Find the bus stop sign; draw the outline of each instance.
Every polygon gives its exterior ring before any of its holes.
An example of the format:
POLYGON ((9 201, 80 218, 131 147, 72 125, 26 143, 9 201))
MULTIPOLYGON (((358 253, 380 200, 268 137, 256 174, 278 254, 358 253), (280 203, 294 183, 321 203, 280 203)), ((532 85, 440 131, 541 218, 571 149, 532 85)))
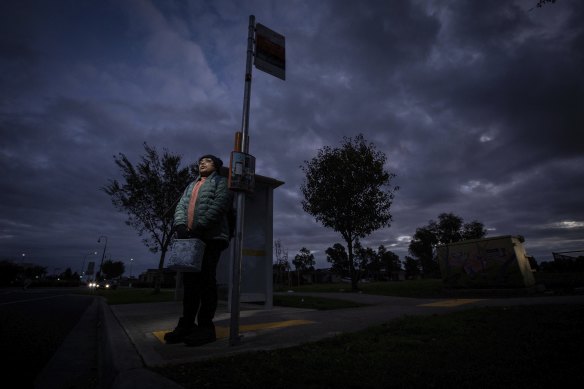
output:
POLYGON ((259 23, 256 24, 255 55, 254 63, 255 67, 280 79, 285 80, 285 37, 259 23))

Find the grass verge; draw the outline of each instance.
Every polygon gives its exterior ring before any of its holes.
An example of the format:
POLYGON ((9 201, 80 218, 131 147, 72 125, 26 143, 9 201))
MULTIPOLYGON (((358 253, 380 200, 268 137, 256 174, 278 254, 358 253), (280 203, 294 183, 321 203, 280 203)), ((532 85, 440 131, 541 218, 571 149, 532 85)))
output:
POLYGON ((584 346, 582 331, 584 324, 584 305, 535 305, 530 306, 477 308, 443 315, 406 317, 356 333, 346 334, 321 341, 285 349, 247 353, 190 364, 172 365, 151 369, 188 388, 336 388, 447 388, 457 387, 490 388, 527 387, 531 388, 570 387, 570 382, 580 382, 584 376, 584 360, 580 357, 584 346))
MULTIPOLYGON (((368 294, 384 295, 400 297, 436 297, 443 294, 443 285, 441 280, 437 279, 422 279, 420 280, 415 280, 384 282, 378 282, 360 283, 359 287, 362 292, 368 294)), ((284 292, 290 290, 297 292, 310 292, 347 293, 351 292, 351 285, 347 283, 330 283, 328 284, 313 284, 288 287, 275 286, 275 291, 284 292)))
MULTIPOLYGON (((451 297, 448 291, 446 291, 441 279, 421 279, 402 281, 359 283, 360 291, 366 294, 383 295, 399 297, 430 298, 451 297)), ((103 290, 93 291, 85 288, 83 293, 91 293, 100 295, 106 298, 108 303, 112 305, 119 304, 172 301, 174 301, 174 289, 162 289, 159 294, 155 294, 151 288, 119 288, 114 290, 103 290)), ((535 273, 536 283, 545 285, 546 291, 555 294, 572 294, 577 287, 584 287, 584 274, 578 273, 571 274, 535 273)), ((329 284, 314 284, 288 287, 279 285, 274 285, 275 292, 284 292, 291 290, 298 292, 323 292, 346 293, 351 292, 351 284, 343 283, 329 284)), ((274 305, 301 307, 307 307, 307 301, 306 296, 304 303, 274 296, 274 305)), ((343 306, 334 302, 324 302, 313 302, 313 309, 336 309, 333 307, 346 308, 351 306, 343 306), (326 308, 327 303, 333 308, 326 308)), ((470 291, 467 297, 471 297, 474 292, 470 291)), ((464 297, 462 294, 456 297, 464 297)))
POLYGON ((273 295, 273 305, 279 306, 314 309, 319 310, 326 310, 361 307, 366 305, 349 301, 311 296, 278 295, 273 295))
MULTIPOLYGON (((534 274, 536 285, 541 286, 540 292, 534 293, 533 288, 500 289, 494 288, 460 290, 454 289, 449 290, 445 288, 441 279, 426 279, 399 281, 358 283, 362 293, 368 294, 394 296, 398 297, 431 298, 450 297, 454 295, 471 297, 488 293, 496 294, 500 297, 522 295, 539 294, 543 293, 557 295, 573 294, 584 287, 584 273, 546 273, 538 272, 534 274)), ((312 284, 288 287, 280 285, 274 285, 276 291, 281 292, 292 290, 296 292, 329 292, 344 293, 351 292, 351 285, 347 283, 334 283, 329 284, 312 284)))

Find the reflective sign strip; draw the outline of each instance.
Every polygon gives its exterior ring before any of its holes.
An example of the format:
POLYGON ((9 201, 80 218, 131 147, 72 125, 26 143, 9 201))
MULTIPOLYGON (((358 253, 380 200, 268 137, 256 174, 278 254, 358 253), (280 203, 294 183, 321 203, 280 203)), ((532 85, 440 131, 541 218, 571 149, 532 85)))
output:
POLYGON ((262 257, 266 256, 266 252, 265 250, 253 249, 245 249, 245 247, 242 251, 243 256, 251 256, 262 257))

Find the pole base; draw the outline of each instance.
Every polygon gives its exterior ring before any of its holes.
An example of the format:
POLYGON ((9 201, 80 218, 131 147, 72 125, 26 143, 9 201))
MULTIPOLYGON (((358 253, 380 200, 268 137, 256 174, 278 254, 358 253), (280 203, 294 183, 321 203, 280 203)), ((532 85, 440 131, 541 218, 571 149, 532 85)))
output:
POLYGON ((242 344, 243 335, 238 335, 238 336, 232 337, 229 338, 229 346, 237 346, 242 344))

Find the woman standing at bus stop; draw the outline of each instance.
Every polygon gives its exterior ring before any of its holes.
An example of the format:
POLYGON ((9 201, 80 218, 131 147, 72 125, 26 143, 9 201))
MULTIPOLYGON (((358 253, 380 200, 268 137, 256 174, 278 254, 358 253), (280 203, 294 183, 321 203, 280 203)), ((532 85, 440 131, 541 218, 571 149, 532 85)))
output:
POLYGON ((183 272, 183 314, 174 330, 165 334, 164 338, 167 344, 172 344, 184 342, 187 346, 198 346, 217 340, 213 320, 217 307, 218 298, 216 278, 216 269, 221 253, 229 245, 229 227, 227 215, 232 203, 232 198, 228 189, 226 178, 219 175, 219 171, 223 163, 219 158, 213 155, 204 155, 199 160, 199 175, 186 189, 178 203, 174 216, 177 238, 182 239, 198 238, 206 244, 200 272, 183 272))

